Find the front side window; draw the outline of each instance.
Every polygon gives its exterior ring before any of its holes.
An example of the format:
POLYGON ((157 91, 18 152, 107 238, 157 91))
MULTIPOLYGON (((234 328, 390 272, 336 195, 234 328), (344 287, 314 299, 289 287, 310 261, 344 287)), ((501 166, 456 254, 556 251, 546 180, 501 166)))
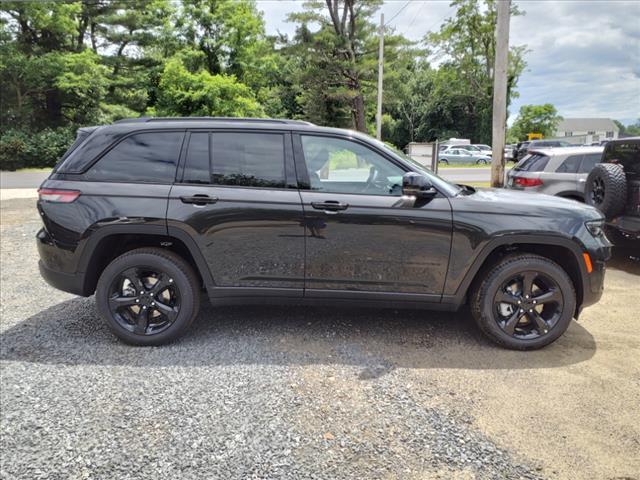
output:
POLYGON ((311 189, 315 191, 338 193, 382 195, 401 195, 403 170, 387 159, 364 145, 348 140, 329 137, 311 136, 301 135, 304 156, 310 179, 311 189))
POLYGON ((577 170, 583 155, 573 155, 566 158, 563 162, 556 170, 557 173, 575 173, 577 170))
POLYGON ((139 183, 172 183, 175 177, 176 167, 182 143, 184 132, 147 132, 130 135, 123 140, 108 152, 94 165, 85 174, 87 179, 92 180, 139 183))
POLYGON ((284 135, 273 133, 237 133, 221 132, 212 134, 212 160, 211 173, 212 183, 219 185, 230 185, 254 187, 285 188, 285 175, 284 164, 285 160, 284 147, 284 135))

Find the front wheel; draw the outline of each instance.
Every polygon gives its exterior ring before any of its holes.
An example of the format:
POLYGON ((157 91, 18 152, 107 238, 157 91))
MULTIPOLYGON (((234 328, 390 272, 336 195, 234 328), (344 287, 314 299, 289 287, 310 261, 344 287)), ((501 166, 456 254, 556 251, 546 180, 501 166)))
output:
POLYGON ((488 163, 488 161, 484 159, 478 159, 476 162, 477 165, 487 165, 488 163))
POLYGON ((494 342, 507 348, 519 350, 528 350, 541 348, 557 340, 567 329, 574 315, 576 304, 576 295, 572 281, 563 268, 548 258, 530 254, 519 254, 505 257, 490 269, 472 292, 471 301, 471 311, 480 329, 494 342))
POLYGON ((199 309, 200 299, 199 282, 192 268, 179 256, 169 251, 157 248, 141 248, 126 253, 118 257, 107 266, 101 275, 96 290, 96 301, 100 313, 112 332, 124 342, 136 345, 159 345, 175 340, 185 333, 196 317, 199 309))

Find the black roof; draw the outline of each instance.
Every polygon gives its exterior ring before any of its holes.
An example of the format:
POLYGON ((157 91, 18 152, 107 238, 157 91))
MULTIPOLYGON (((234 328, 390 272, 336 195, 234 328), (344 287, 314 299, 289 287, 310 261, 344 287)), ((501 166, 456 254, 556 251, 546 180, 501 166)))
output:
POLYGON ((311 126, 315 125, 307 121, 283 119, 259 118, 239 117, 139 117, 137 118, 130 118, 118 120, 114 122, 115 124, 130 123, 149 123, 166 122, 170 123, 177 122, 211 122, 234 123, 251 123, 274 124, 282 124, 305 125, 311 126))

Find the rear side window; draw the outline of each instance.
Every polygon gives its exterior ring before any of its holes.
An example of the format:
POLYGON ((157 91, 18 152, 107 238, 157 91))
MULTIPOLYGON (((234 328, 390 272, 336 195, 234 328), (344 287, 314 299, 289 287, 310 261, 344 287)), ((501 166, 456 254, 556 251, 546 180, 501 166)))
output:
POLYGON ((543 171, 549 161, 549 157, 542 154, 534 153, 524 157, 514 169, 517 170, 532 172, 539 172, 543 171))
POLYGON ((187 149, 184 172, 182 181, 185 183, 206 184, 210 183, 210 169, 209 132, 203 133, 191 133, 187 149))
POLYGON ((172 183, 175 177, 176 166, 183 139, 183 132, 148 132, 131 135, 123 140, 108 152, 92 167, 86 172, 86 178, 92 180, 139 183, 172 183))
POLYGON ((576 173, 578 167, 583 156, 581 155, 573 155, 566 158, 562 163, 556 170, 557 173, 576 173))
POLYGON ((602 155, 601 153, 595 153, 591 154, 585 154, 579 169, 579 173, 590 173, 593 168, 594 168, 596 164, 600 162, 602 155))
POLYGON ((284 135, 271 133, 225 133, 212 133, 212 184, 280 188, 285 187, 284 159, 284 135))

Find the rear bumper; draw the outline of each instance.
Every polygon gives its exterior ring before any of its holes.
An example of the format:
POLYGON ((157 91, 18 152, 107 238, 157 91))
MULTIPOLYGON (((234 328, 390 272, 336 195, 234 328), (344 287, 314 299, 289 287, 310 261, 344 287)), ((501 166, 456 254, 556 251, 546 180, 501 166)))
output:
POLYGON ((640 239, 640 217, 628 215, 623 215, 606 222, 608 227, 614 228, 622 232, 631 237, 636 239, 640 239))
POLYGON ((86 296, 84 292, 84 275, 78 274, 69 274, 60 272, 47 267, 42 260, 39 260, 39 267, 40 273, 43 278, 48 284, 57 289, 77 295, 86 296))

